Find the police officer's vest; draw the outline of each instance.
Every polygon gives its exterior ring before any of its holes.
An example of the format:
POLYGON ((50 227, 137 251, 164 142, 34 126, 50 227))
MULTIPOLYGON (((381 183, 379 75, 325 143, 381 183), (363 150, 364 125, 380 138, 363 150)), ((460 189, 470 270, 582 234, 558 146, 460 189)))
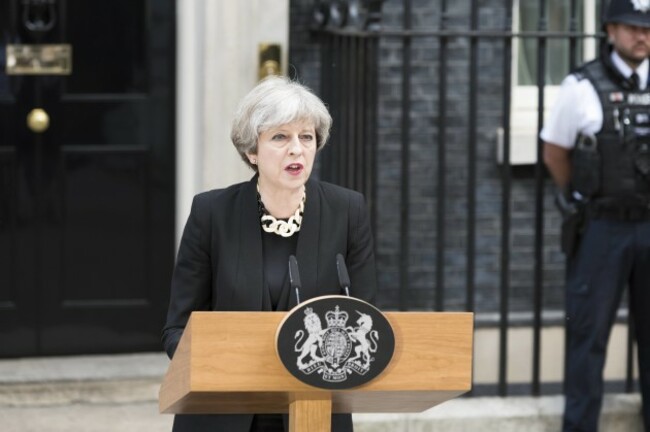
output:
POLYGON ((594 136, 579 136, 572 157, 572 188, 587 198, 615 198, 642 197, 647 198, 650 194, 650 91, 646 90, 642 91, 634 90, 631 81, 625 79, 611 63, 608 56, 605 61, 597 60, 585 64, 576 73, 577 79, 588 78, 598 94, 603 110, 603 128, 594 136))

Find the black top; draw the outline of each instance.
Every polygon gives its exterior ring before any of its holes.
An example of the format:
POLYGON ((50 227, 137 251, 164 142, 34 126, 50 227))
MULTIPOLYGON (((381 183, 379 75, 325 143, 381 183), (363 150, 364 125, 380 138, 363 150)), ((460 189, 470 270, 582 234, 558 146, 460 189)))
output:
MULTIPOLYGON (((163 334, 163 343, 168 355, 172 357, 192 311, 255 311, 270 310, 265 307, 266 289, 263 238, 256 198, 257 175, 249 181, 223 189, 202 193, 196 196, 181 239, 173 277, 169 310, 163 334)), ((351 295, 372 302, 376 292, 375 264, 370 223, 363 196, 356 192, 310 178, 307 184, 304 217, 295 249, 302 282, 301 301, 320 296, 340 293, 336 268, 336 256, 340 253, 344 255, 351 279, 351 295)), ((179 415, 175 417, 173 432, 211 432, 215 431, 248 432, 253 421, 253 414, 179 415)), ((350 414, 334 414, 332 418, 332 429, 338 432, 352 431, 352 420, 350 414)), ((289 289, 285 291, 287 309, 297 305, 296 293, 289 289)), ((285 251, 282 268, 288 269, 288 259, 285 251)))
POLYGON ((297 246, 299 232, 295 233, 289 237, 283 237, 274 233, 269 233, 262 231, 264 274, 264 280, 265 286, 269 293, 271 302, 272 310, 286 310, 287 305, 279 305, 282 291, 289 288, 288 271, 288 263, 290 255, 295 255, 297 246))

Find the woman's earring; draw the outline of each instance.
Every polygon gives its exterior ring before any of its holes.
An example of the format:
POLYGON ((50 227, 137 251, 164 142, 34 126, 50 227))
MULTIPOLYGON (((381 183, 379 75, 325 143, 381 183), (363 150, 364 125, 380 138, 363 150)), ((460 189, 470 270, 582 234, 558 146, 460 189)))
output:
POLYGON ((254 165, 258 164, 257 163, 257 159, 251 159, 251 163, 254 165))

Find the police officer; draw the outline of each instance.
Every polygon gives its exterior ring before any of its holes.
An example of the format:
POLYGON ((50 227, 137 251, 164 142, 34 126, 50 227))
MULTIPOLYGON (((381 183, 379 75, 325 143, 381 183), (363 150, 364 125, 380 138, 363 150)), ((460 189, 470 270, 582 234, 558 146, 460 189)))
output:
POLYGON ((544 161, 555 183, 563 191, 558 202, 565 217, 564 249, 568 256, 566 307, 568 350, 566 358, 564 431, 597 431, 603 391, 603 370, 608 339, 625 286, 629 287, 630 304, 637 341, 645 430, 650 432, 650 91, 648 87, 650 44, 650 0, 611 0, 604 17, 604 25, 608 38, 599 58, 583 65, 563 81, 558 99, 541 133, 544 143, 544 161))

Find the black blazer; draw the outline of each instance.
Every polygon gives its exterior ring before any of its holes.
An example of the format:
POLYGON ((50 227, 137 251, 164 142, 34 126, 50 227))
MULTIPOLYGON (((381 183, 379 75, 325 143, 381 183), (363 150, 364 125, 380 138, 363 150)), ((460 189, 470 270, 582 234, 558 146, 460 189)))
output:
MULTIPOLYGON (((256 190, 257 176, 249 181, 228 188, 201 193, 194 198, 190 214, 184 230, 172 279, 170 305, 162 337, 165 350, 172 357, 192 311, 198 310, 231 311, 263 311, 264 282, 262 246, 262 232, 259 219, 256 190)), ((307 182, 305 209, 296 252, 302 284, 300 292, 301 301, 326 294, 341 294, 336 267, 336 256, 339 252, 345 257, 351 281, 350 295, 373 303, 376 290, 376 273, 371 229, 363 196, 356 192, 323 182, 311 179, 307 182)), ((248 432, 253 415, 176 416, 174 431, 217 431, 248 432)), ((350 415, 334 415, 332 431, 352 430, 350 415)), ((289 308, 297 304, 295 292, 290 292, 289 308)))

